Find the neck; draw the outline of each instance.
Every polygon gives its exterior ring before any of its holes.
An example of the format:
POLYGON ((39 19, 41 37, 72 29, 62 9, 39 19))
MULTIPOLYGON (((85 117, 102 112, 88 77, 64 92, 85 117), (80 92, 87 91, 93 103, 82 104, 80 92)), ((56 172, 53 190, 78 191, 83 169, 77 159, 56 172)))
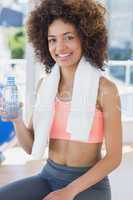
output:
POLYGON ((65 85, 68 86, 72 85, 74 79, 75 71, 76 73, 76 68, 66 69, 68 68, 60 68, 61 77, 60 82, 65 85))

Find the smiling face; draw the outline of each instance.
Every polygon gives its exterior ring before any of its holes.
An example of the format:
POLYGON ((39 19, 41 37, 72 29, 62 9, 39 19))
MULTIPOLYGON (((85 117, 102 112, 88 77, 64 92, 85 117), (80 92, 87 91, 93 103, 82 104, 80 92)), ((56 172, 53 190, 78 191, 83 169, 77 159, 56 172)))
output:
POLYGON ((82 55, 82 51, 81 42, 78 34, 74 25, 71 25, 73 24, 63 22, 63 20, 59 19, 57 20, 56 20, 49 26, 48 33, 48 41, 49 51, 53 59, 59 66, 64 67, 76 67, 82 55))

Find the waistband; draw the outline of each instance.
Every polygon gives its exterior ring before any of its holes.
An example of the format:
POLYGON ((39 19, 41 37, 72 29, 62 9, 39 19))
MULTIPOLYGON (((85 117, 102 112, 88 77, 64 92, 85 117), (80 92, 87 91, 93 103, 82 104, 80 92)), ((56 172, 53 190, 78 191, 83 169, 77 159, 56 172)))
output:
POLYGON ((53 160, 49 159, 48 159, 42 171, 42 173, 46 173, 53 176, 58 178, 61 179, 67 179, 71 178, 70 179, 79 177, 80 176, 89 170, 92 167, 71 167, 62 165, 54 162, 53 160))

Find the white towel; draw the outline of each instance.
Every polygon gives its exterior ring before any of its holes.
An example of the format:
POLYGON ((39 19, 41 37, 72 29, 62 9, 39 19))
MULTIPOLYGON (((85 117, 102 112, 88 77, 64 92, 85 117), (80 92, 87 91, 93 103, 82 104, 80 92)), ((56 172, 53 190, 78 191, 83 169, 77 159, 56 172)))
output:
MULTIPOLYGON (((67 132, 70 133, 71 139, 78 140, 78 141, 87 142, 89 137, 88 133, 91 129, 96 107, 96 103, 99 85, 99 80, 102 74, 100 70, 93 66, 83 57, 82 57, 75 72, 74 81, 73 91, 71 105, 69 116, 67 124, 67 132)), ((55 110, 54 105, 55 107, 55 99, 58 91, 58 87, 60 79, 60 68, 56 63, 51 72, 47 77, 41 84, 37 97, 33 114, 34 141, 32 151, 32 156, 36 159, 40 159, 44 156, 45 148, 49 141, 49 135, 51 127, 53 120, 55 110)))

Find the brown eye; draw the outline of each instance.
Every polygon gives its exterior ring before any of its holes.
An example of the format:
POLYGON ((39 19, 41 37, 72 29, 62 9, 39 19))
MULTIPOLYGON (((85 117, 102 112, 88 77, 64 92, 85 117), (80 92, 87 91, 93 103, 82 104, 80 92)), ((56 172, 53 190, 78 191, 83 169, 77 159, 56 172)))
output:
POLYGON ((72 36, 68 36, 69 41, 70 40, 74 39, 74 37, 72 36))
POLYGON ((50 44, 54 44, 56 41, 56 39, 49 39, 48 42, 50 44))
POLYGON ((74 38, 74 36, 67 35, 66 37, 65 35, 65 40, 68 41, 75 39, 74 38))

